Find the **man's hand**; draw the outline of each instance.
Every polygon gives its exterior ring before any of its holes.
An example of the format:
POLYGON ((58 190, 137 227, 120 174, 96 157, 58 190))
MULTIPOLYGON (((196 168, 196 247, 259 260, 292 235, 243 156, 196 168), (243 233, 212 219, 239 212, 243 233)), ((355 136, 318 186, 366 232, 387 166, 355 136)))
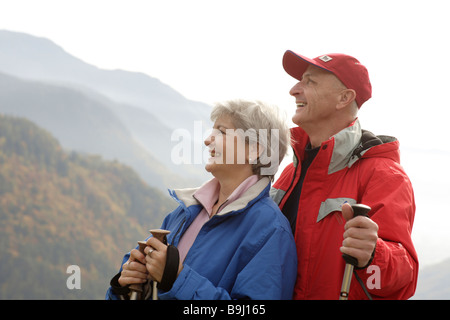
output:
POLYGON ((365 267, 369 262, 376 245, 378 237, 378 225, 368 217, 361 216, 353 217, 354 214, 350 204, 347 203, 342 206, 342 213, 345 220, 347 221, 344 227, 345 231, 343 235, 344 238, 343 245, 340 249, 341 252, 351 256, 358 260, 358 267, 365 267))

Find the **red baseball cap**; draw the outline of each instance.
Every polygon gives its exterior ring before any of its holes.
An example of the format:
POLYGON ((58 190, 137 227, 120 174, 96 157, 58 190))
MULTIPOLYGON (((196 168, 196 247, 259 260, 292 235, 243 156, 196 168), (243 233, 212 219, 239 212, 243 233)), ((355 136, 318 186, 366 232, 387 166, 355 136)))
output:
POLYGON ((334 74, 347 88, 355 90, 356 94, 356 102, 359 108, 361 107, 363 103, 371 98, 372 93, 372 89, 367 69, 355 58, 344 54, 336 53, 332 53, 324 55, 311 59, 293 52, 294 51, 287 50, 283 57, 283 66, 286 72, 297 80, 301 80, 304 73, 309 65, 313 65, 334 74))

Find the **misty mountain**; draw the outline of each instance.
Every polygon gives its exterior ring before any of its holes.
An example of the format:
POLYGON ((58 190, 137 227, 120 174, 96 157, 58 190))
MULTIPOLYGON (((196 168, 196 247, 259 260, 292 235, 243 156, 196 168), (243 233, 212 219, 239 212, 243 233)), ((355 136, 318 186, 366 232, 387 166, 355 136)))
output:
POLYGON ((176 175, 141 147, 133 138, 125 126, 111 109, 112 103, 106 104, 83 92, 61 86, 52 85, 31 81, 25 81, 0 73, 0 113, 24 117, 33 121, 56 136, 63 146, 67 149, 80 151, 93 154, 99 154, 110 160, 116 159, 133 167, 146 182, 163 190, 170 186, 188 184, 188 179, 176 175))
POLYGON ((420 270, 416 292, 412 299, 429 300, 438 300, 443 299, 447 300, 450 299, 450 258, 443 261, 434 265, 428 266, 420 270))
POLYGON ((21 33, 0 30, 0 70, 6 73, 29 79, 63 82, 80 85, 94 90, 115 101, 140 107, 154 115, 163 123, 172 129, 190 127, 193 121, 209 121, 210 106, 204 103, 191 101, 158 80, 142 73, 119 70, 103 70, 88 64, 69 54, 50 40, 21 33))
MULTIPOLYGON (((0 72, 33 81, 10 90, 16 85, 9 85, 8 93, 4 89, 0 107, 0 112, 6 112, 26 117, 52 132, 61 142, 64 147, 91 153, 98 153, 107 158, 115 157, 137 170, 149 184, 162 188, 182 187, 200 184, 210 177, 205 171, 202 164, 175 164, 171 157, 171 150, 177 142, 170 139, 174 129, 185 129, 192 133, 194 123, 202 121, 204 129, 211 127, 209 118, 210 106, 203 103, 188 100, 171 88, 156 79, 141 73, 118 70, 103 70, 88 64, 69 54, 50 40, 25 34, 0 30, 0 72), (51 104, 57 103, 61 107, 47 106, 45 94, 52 90, 51 104), (30 105, 35 98, 40 104, 39 108, 30 105), (28 107, 18 105, 24 102, 28 107), (82 103, 82 107, 76 103, 82 103)), ((192 147, 202 145, 202 137, 192 137, 188 142, 192 147)))

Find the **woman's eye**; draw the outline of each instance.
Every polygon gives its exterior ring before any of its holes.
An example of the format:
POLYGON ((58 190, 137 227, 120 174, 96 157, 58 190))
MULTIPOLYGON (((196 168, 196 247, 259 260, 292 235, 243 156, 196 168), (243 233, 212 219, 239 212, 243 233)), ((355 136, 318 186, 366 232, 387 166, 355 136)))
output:
POLYGON ((221 129, 215 129, 214 127, 213 131, 213 135, 223 135, 227 133, 223 130, 221 129))

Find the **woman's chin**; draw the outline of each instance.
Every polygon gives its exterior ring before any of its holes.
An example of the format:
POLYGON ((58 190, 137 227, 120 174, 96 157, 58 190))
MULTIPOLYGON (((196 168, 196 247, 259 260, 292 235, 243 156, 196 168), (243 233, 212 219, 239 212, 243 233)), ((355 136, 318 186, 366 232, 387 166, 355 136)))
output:
MULTIPOLYGON (((219 170, 220 164, 216 162, 218 160, 215 158, 209 158, 206 164, 205 165, 205 170, 208 172, 212 173, 214 176, 214 173, 218 168, 219 170)), ((220 158, 219 161, 220 163, 220 158)))
POLYGON ((208 159, 208 161, 205 165, 205 170, 208 172, 212 173, 213 170, 216 165, 214 161, 210 159, 208 159))

